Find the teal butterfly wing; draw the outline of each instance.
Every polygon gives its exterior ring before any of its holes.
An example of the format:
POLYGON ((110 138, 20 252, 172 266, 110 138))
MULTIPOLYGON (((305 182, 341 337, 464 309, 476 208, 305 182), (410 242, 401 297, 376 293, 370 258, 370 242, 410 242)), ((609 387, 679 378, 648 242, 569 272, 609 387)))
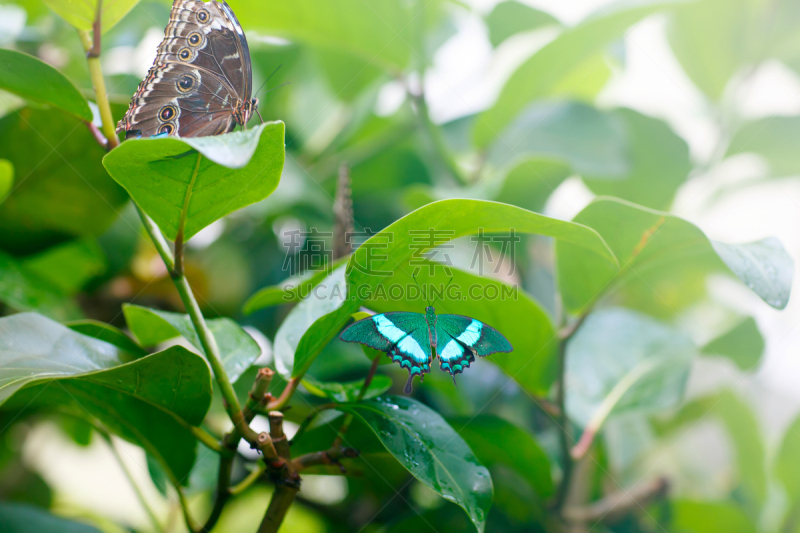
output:
POLYGON ((437 350, 441 369, 450 373, 453 377, 462 372, 475 360, 475 356, 484 357, 497 352, 511 352, 513 348, 510 343, 500 332, 478 320, 461 315, 444 314, 436 316, 437 350))
POLYGON ((408 370, 409 378, 404 390, 408 395, 411 391, 411 384, 414 376, 418 374, 422 380, 425 373, 430 373, 432 355, 427 323, 424 315, 418 313, 404 312, 390 312, 382 314, 377 314, 355 322, 343 331, 340 336, 343 341, 359 343, 387 353, 392 360, 408 370))

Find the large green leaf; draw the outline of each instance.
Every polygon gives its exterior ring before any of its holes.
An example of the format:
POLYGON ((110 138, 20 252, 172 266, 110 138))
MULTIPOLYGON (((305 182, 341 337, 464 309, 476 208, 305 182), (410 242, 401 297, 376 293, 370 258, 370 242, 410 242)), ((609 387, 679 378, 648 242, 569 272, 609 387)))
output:
POLYGON ((629 171, 627 133, 623 123, 608 113, 603 113, 586 104, 574 102, 547 102, 533 104, 518 116, 503 132, 490 149, 488 162, 497 167, 514 166, 522 160, 533 157, 543 157, 566 161, 576 173, 622 179, 629 171))
POLYGON ((0 529, 5 533, 24 533, 34 531, 38 533, 100 533, 100 530, 90 525, 55 516, 43 509, 26 504, 9 502, 0 502, 0 529))
POLYGON ((465 510, 479 532, 483 532, 485 523, 492 500, 492 483, 488 470, 481 465, 469 447, 438 413, 412 399, 403 397, 383 397, 354 404, 342 404, 338 409, 354 414, 366 423, 375 433, 389 452, 417 479, 449 501, 456 503, 465 510))
POLYGON ((750 317, 746 317, 721 335, 708 342, 701 350, 703 354, 718 355, 726 357, 743 370, 753 370, 758 366, 765 348, 765 342, 754 319, 750 317))
POLYGON ((127 194, 108 175, 100 162, 105 152, 97 143, 81 121, 65 113, 31 108, 24 108, 0 119, 0 157, 12 163, 18 179, 14 189, 4 201, 0 213, 0 247, 23 252, 37 251, 56 240, 71 236, 99 236, 117 216, 119 210, 128 199, 127 194))
POLYGON ((602 295, 614 292, 617 299, 629 306, 657 314, 669 314, 702 296, 703 285, 706 275, 712 272, 732 272, 768 304, 779 309, 786 305, 791 286, 791 259, 779 244, 771 239, 758 243, 739 245, 712 244, 699 228, 678 217, 613 199, 598 199, 581 211, 573 220, 598 231, 619 259, 622 268, 617 269, 595 255, 564 241, 558 241, 556 245, 559 286, 565 307, 572 312, 579 312, 602 295))
MULTIPOLYGON (((441 298, 437 295, 434 304, 437 313, 465 315, 479 320, 499 330, 509 341, 514 349, 511 353, 495 353, 483 360, 473 362, 473 372, 480 372, 479 367, 490 362, 498 366, 524 388, 533 394, 547 394, 556 377, 556 357, 557 341, 555 329, 550 318, 537 302, 517 287, 513 287, 490 278, 478 276, 452 267, 446 269, 441 266, 435 266, 433 277, 424 267, 417 277, 417 282, 433 291, 447 287, 441 298)), ((405 311, 423 313, 426 305, 425 299, 416 293, 416 283, 412 277, 413 269, 409 267, 395 272, 391 278, 376 287, 374 292, 364 305, 377 312, 405 311)))
POLYGON ((72 83, 56 69, 36 58, 14 50, 0 49, 0 88, 18 95, 26 99, 39 103, 47 104, 67 112, 82 120, 92 121, 92 113, 86 100, 72 83))
POLYGON ((246 29, 252 29, 320 45, 338 48, 359 56, 367 62, 374 63, 392 71, 400 71, 407 65, 413 52, 420 53, 416 30, 428 17, 428 13, 439 10, 439 1, 420 1, 398 2, 394 0, 373 0, 368 4, 353 2, 330 3, 324 0, 297 0, 291 3, 265 3, 260 0, 239 0, 236 5, 237 16, 246 29))
MULTIPOLYGON (((103 0, 44 0, 47 5, 74 27, 80 30, 91 30, 96 17, 98 2, 103 0)), ((106 32, 116 24, 137 4, 139 0, 105 0, 102 4, 102 31, 106 32)))
POLYGON ((790 116, 771 116, 747 123, 740 128, 731 139, 727 155, 732 155, 740 153, 755 153, 763 157, 770 166, 770 173, 772 177, 779 177, 800 174, 800 155, 796 149, 797 144, 800 140, 800 117, 790 116))
POLYGON ((65 324, 72 330, 82 334, 113 345, 132 356, 132 358, 137 358, 145 356, 148 352, 121 330, 107 323, 89 319, 72 321, 65 324))
POLYGON ((126 141, 103 159, 103 163, 115 180, 126 189, 137 204, 154 220, 169 239, 174 240, 181 228, 185 241, 211 223, 236 210, 264 199, 274 191, 279 181, 284 161, 284 126, 282 122, 269 122, 251 129, 212 137, 144 139, 126 141))
POLYGON ((567 345, 566 360, 566 387, 568 391, 566 407, 569 417, 581 426, 590 426, 595 433, 607 418, 613 415, 636 411, 650 412, 675 406, 682 397, 692 358, 697 353, 693 342, 687 334, 639 313, 620 308, 608 308, 591 313, 567 345))
MULTIPOLYGON (((205 353, 189 316, 184 314, 162 311, 125 303, 123 310, 129 329, 144 347, 150 347, 179 336, 183 336, 202 353, 205 353)), ((231 382, 235 382, 241 375, 261 355, 261 350, 257 342, 234 321, 228 318, 207 319, 207 324, 218 345, 221 354, 223 366, 231 382)))
POLYGON ((124 364, 125 356, 113 345, 80 334, 40 315, 24 313, 0 319, 0 403, 5 402, 4 409, 19 411, 32 406, 53 409, 69 409, 82 416, 89 415, 119 435, 142 446, 168 466, 178 480, 184 480, 194 464, 196 440, 186 427, 202 423, 211 401, 211 379, 207 364, 202 358, 179 346, 124 364))
POLYGON ((528 481, 540 499, 545 499, 553 494, 554 489, 551 473, 551 466, 547 455, 531 434, 507 421, 491 415, 478 415, 474 417, 448 418, 448 422, 467 443, 482 464, 489 468, 499 464, 511 468, 528 481))
POLYGON ((535 54, 518 68, 505 84, 495 104, 480 115, 480 119, 475 122, 474 139, 478 146, 485 147, 533 100, 563 94, 574 97, 593 96, 605 83, 608 78, 608 68, 605 64, 605 48, 622 37, 630 26, 666 7, 668 2, 651 5, 637 6, 629 9, 591 18, 574 28, 567 30, 535 54))
POLYGON ((536 29, 547 26, 556 26, 560 23, 550 14, 513 0, 506 0, 497 4, 492 11, 486 18, 486 22, 489 32, 489 38, 492 46, 496 47, 505 40, 515 34, 536 29))
POLYGON ((626 133, 627 146, 626 155, 628 170, 621 180, 615 175, 600 174, 593 172, 582 172, 582 177, 590 189, 597 194, 614 196, 652 208, 661 209, 668 208, 678 188, 687 178, 692 167, 687 143, 680 137, 663 121, 643 115, 635 111, 623 108, 610 112, 609 116, 620 123, 626 133))

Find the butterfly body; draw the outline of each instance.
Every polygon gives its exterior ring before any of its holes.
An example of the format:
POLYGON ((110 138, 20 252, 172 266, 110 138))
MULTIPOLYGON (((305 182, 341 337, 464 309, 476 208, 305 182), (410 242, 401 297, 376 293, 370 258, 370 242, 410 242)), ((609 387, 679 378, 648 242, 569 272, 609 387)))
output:
POLYGON ((421 380, 430 370, 433 359, 438 356, 441 369, 454 376, 462 372, 479 356, 483 357, 495 352, 509 352, 513 349, 507 339, 495 329, 475 319, 460 315, 445 314, 437 315, 433 306, 428 306, 425 314, 406 312, 394 312, 379 314, 357 321, 343 331, 340 338, 347 342, 357 342, 385 352, 392 360, 408 370, 409 378, 405 388, 406 395, 410 393, 413 377, 418 374, 421 380))
POLYGON ((189 137, 214 135, 229 132, 238 124, 244 127, 250 118, 257 110, 258 100, 252 97, 252 73, 248 46, 243 30, 229 6, 224 1, 174 0, 164 39, 158 48, 156 60, 134 95, 127 112, 116 128, 118 133, 125 132, 126 137, 149 137, 161 134, 189 137))

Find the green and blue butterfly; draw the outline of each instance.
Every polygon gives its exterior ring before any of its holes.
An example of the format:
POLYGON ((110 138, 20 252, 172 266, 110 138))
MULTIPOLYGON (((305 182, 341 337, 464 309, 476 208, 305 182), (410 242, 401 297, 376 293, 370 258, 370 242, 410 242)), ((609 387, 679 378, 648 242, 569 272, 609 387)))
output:
POLYGON ((403 392, 410 394, 414 375, 420 375, 420 381, 430 372, 433 358, 438 356, 441 369, 450 373, 453 378, 470 366, 477 356, 484 357, 496 352, 512 352, 512 346, 501 333, 480 321, 466 316, 450 314, 437 315, 433 306, 429 304, 425 314, 409 312, 391 312, 379 314, 357 321, 345 329, 340 336, 343 341, 360 343, 386 353, 392 360, 408 370, 409 377, 403 392))

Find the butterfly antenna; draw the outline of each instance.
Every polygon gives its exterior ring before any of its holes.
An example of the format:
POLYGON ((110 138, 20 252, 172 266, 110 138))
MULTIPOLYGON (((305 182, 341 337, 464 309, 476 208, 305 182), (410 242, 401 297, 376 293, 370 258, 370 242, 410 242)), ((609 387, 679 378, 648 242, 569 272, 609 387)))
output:
POLYGON ((259 110, 256 108, 255 110, 260 119, 262 124, 264 123, 264 121, 262 115, 261 115, 259 110))
POLYGON ((282 66, 283 65, 279 65, 267 78, 262 84, 262 85, 255 93, 256 96, 266 85, 269 81, 277 72, 282 66))
POLYGON ((424 293, 427 302, 429 306, 432 306, 431 302, 427 299, 427 294, 421 287, 416 279, 416 275, 412 273, 412 278, 420 290, 423 295, 424 293))

